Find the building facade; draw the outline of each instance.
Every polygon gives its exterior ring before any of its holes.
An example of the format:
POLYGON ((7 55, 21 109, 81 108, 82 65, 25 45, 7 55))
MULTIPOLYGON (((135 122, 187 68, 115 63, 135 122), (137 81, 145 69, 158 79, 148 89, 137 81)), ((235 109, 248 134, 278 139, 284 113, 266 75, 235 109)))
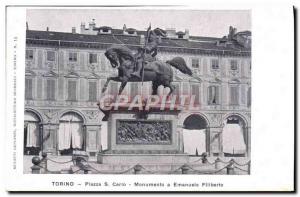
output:
MULTIPOLYGON (((97 102, 103 96, 101 90, 108 76, 116 75, 116 71, 112 67, 104 55, 105 50, 113 44, 124 44, 131 48, 136 49, 144 44, 146 32, 128 28, 124 25, 123 29, 115 29, 106 26, 97 27, 93 20, 87 29, 83 23, 79 34, 73 27, 71 33, 27 30, 26 39, 25 104, 24 143, 24 154, 35 154, 41 151, 57 155, 69 154, 72 149, 86 150, 92 157, 101 150, 104 139, 101 139, 101 132, 105 132, 101 122, 103 115, 98 109, 97 102)), ((174 70, 175 95, 195 95, 195 102, 199 104, 201 110, 187 110, 180 113, 178 127, 182 127, 185 133, 199 131, 203 132, 197 138, 200 145, 195 147, 197 152, 206 152, 211 156, 236 156, 249 157, 251 150, 250 142, 251 126, 251 32, 237 32, 231 26, 228 35, 221 38, 190 36, 188 30, 178 32, 174 29, 167 29, 167 38, 162 38, 158 51, 157 59, 166 61, 178 56, 183 57, 193 72, 195 77, 190 77, 174 70)), ((140 93, 149 95, 151 88, 151 84, 147 83, 143 85, 136 83, 129 83, 123 93, 133 96, 140 93)), ((111 81, 107 94, 117 94, 119 84, 111 81)), ((159 95, 166 94, 168 90, 160 88, 159 95)), ((185 142, 184 147, 188 147, 188 141, 185 142)))

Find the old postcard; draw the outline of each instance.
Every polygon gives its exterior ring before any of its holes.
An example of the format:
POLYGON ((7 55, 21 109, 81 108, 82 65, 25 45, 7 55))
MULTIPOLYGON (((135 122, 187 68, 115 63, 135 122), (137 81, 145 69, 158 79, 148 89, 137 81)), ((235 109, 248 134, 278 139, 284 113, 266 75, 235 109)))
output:
MULTIPOLYGON (((139 7, 43 7, 7 6, 7 86, 9 91, 7 97, 8 122, 7 127, 8 136, 7 141, 10 171, 14 177, 9 181, 8 190, 37 191, 221 191, 276 191, 293 190, 293 160, 286 160, 287 177, 282 179, 282 184, 262 181, 271 179, 259 170, 270 167, 261 165, 262 159, 256 148, 263 148, 259 139, 264 131, 259 120, 255 128, 252 118, 254 113, 252 103, 257 96, 252 92, 253 76, 252 70, 267 66, 253 63, 255 31, 259 31, 257 26, 253 26, 253 17, 257 17, 256 7, 224 9, 217 8, 205 9, 189 7, 163 7, 159 8, 139 7)), ((286 141, 284 145, 291 149, 288 155, 293 154, 293 141, 286 141)), ((293 135, 293 129, 286 131, 286 139, 293 135)), ((292 9, 286 9, 286 14, 292 16, 292 9)), ((267 147, 269 139, 264 139, 267 147)))

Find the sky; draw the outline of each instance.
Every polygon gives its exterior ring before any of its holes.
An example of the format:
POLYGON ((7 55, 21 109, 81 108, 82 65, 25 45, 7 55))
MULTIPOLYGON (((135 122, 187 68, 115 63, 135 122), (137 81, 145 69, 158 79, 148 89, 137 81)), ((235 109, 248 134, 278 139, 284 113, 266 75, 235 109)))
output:
POLYGON ((146 30, 150 23, 152 28, 159 27, 163 29, 170 28, 176 28, 176 31, 183 31, 188 28, 190 35, 199 36, 221 37, 228 34, 229 26, 237 27, 237 31, 251 30, 251 11, 247 10, 209 10, 192 10, 144 9, 119 9, 115 8, 101 9, 60 9, 27 9, 27 21, 30 30, 45 30, 48 26, 50 31, 71 32, 72 27, 76 27, 77 34, 80 32, 80 26, 81 22, 85 22, 87 28, 89 22, 94 18, 97 26, 110 26, 114 28, 122 29, 123 25, 126 24, 127 28, 131 27, 140 30, 146 30))

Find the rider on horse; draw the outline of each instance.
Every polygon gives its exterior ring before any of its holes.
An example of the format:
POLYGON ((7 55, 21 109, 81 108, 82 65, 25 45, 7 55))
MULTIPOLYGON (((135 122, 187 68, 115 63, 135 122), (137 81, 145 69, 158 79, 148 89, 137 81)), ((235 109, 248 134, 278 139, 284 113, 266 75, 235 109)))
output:
POLYGON ((139 48, 137 53, 133 56, 135 56, 136 64, 136 70, 132 75, 139 78, 140 80, 141 76, 141 71, 143 67, 143 62, 147 62, 154 61, 157 54, 157 47, 161 40, 160 41, 160 36, 162 37, 166 37, 166 32, 163 30, 159 28, 157 28, 153 30, 149 30, 147 33, 146 43, 144 47, 145 48, 139 48))

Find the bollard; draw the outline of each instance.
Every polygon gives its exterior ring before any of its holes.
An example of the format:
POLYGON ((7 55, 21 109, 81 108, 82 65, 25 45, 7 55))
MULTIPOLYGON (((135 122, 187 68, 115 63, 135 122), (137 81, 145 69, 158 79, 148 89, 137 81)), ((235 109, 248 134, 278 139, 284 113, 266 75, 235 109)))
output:
POLYGON ((220 158, 217 158, 215 161, 215 169, 218 169, 216 170, 221 169, 221 162, 220 158))
POLYGON ((207 164, 208 162, 207 157, 207 153, 203 152, 205 153, 202 153, 202 162, 203 164, 207 164))
POLYGON ((189 167, 185 164, 181 167, 182 173, 183 174, 188 174, 189 167))
POLYGON ((230 162, 226 168, 227 168, 227 175, 233 175, 234 173, 234 160, 232 159, 231 158, 230 162))
POLYGON ((142 166, 138 164, 134 166, 134 174, 141 174, 142 166))
POLYGON ((31 167, 32 171, 32 174, 40 174, 41 167, 39 166, 40 162, 41 162, 39 157, 37 156, 33 157, 32 160, 33 166, 31 167))
POLYGON ((47 172, 47 153, 42 153, 42 158, 40 162, 40 165, 39 165, 41 168, 41 174, 46 174, 47 172))
POLYGON ((248 165, 248 175, 250 175, 251 169, 251 162, 249 160, 248 165))

